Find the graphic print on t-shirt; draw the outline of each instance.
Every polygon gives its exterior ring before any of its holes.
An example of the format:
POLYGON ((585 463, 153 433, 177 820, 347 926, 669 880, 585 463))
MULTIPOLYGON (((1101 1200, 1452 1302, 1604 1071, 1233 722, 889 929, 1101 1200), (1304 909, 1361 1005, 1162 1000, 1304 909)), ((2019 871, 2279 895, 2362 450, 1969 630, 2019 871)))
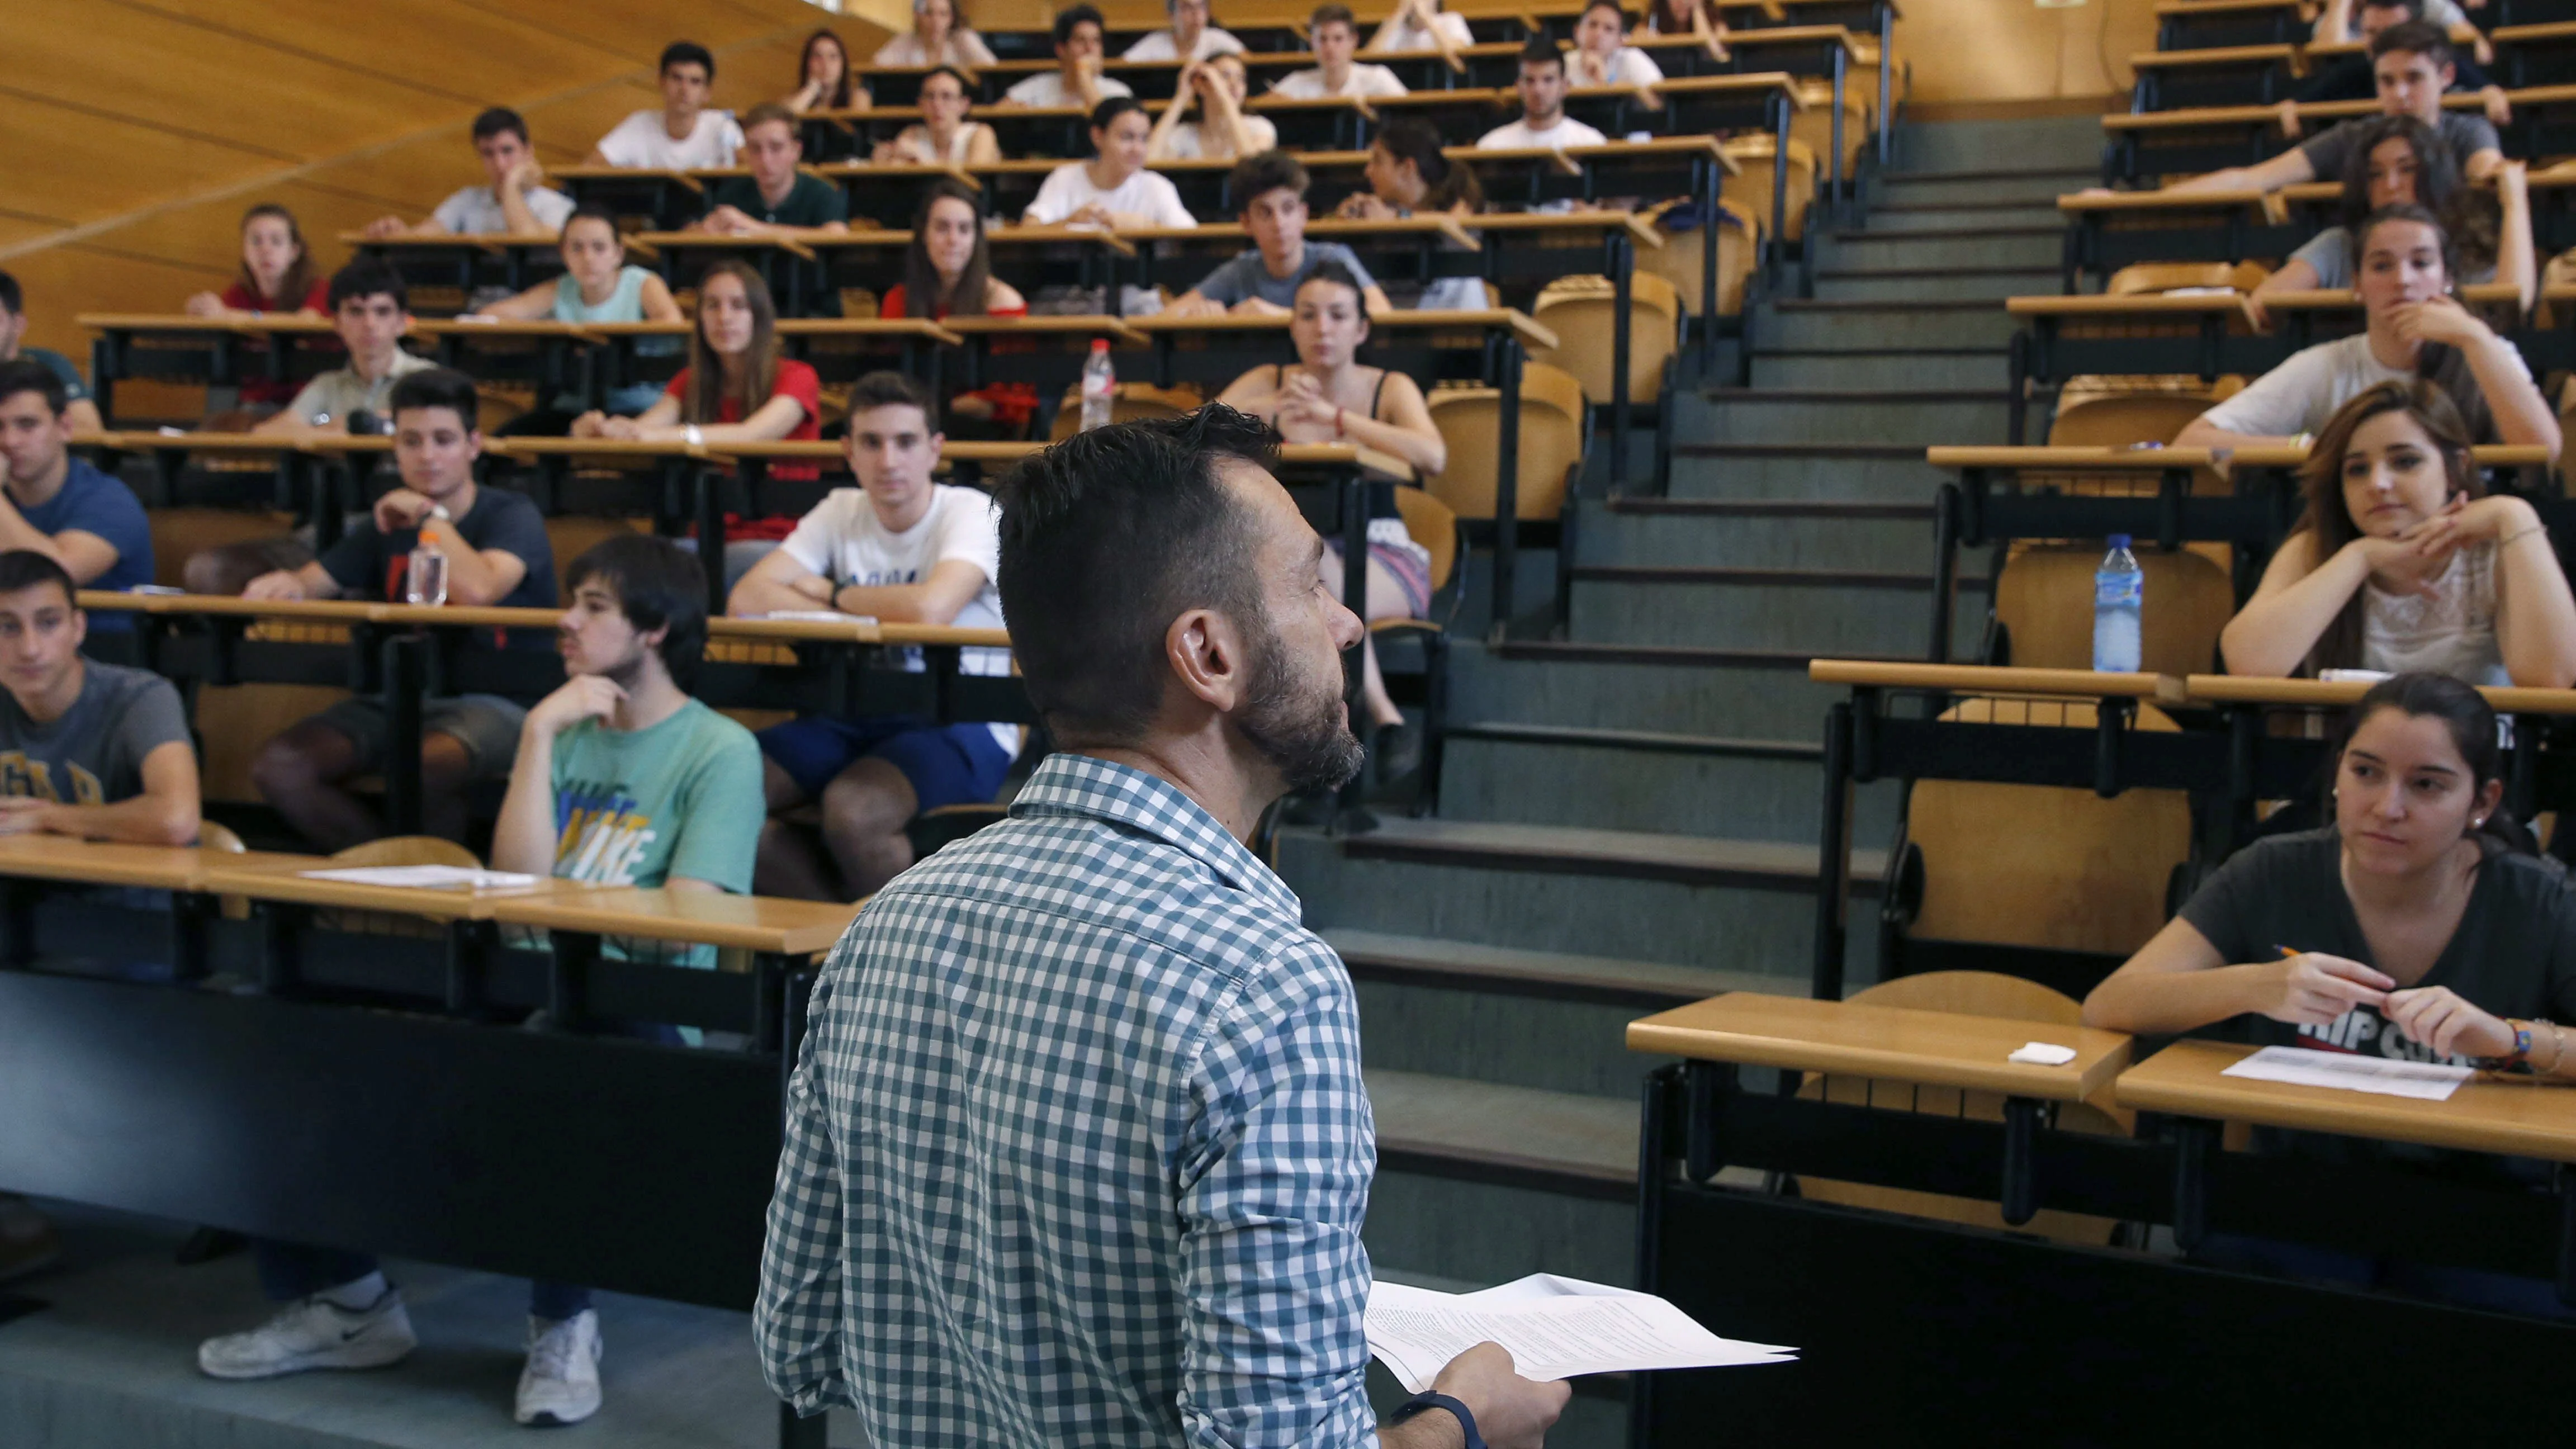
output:
POLYGON ((29 758, 23 751, 0 751, 0 797, 34 797, 58 804, 97 805, 104 803, 103 786, 97 777, 76 763, 65 763, 74 796, 68 801, 56 790, 47 761, 29 758))
POLYGON ((2297 1027, 2299 1047, 2352 1054, 2377 1055, 2388 1059, 2465 1066, 2475 1065, 2469 1057, 2454 1054, 2440 1054, 2406 1036, 2374 1008, 2358 1004, 2332 1022, 2321 1025, 2303 1024, 2297 1027))
POLYGON ((635 884, 635 867, 658 837, 652 818, 641 812, 637 801, 622 784, 573 780, 556 792, 558 847, 553 875, 590 884, 626 886, 635 884))

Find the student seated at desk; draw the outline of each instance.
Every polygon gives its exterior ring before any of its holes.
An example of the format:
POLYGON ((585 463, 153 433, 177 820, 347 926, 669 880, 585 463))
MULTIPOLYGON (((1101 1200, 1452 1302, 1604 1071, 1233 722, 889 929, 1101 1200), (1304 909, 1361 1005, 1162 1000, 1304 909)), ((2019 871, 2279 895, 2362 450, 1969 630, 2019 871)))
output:
MULTIPOLYGON (((241 594, 260 601, 333 598, 404 602, 408 555, 425 541, 447 558, 447 603, 464 606, 551 607, 556 597, 554 559, 543 516, 523 493, 475 484, 472 465, 483 449, 473 381, 452 369, 435 369, 404 378, 393 390, 394 456, 402 480, 319 559, 252 578, 241 594)), ((299 832, 327 853, 375 839, 385 833, 375 812, 348 790, 348 781, 383 768, 390 725, 383 696, 352 696, 285 730, 261 748, 251 772, 261 795, 299 832)), ((424 828, 450 839, 461 839, 466 823, 464 787, 473 780, 498 778, 508 771, 525 711, 499 695, 467 694, 424 700, 421 757, 424 828)), ((543 647, 540 637, 501 638, 502 630, 473 630, 462 641, 471 650, 543 647)))
MULTIPOLYGON (((2373 27, 2374 12, 2395 8, 2376 0, 2326 0, 2312 27, 2312 42, 2323 47, 2371 40, 2386 23, 2373 27)), ((2405 20, 2430 24, 2447 35, 2463 28, 2475 29, 2458 0, 2407 0, 2405 20)), ((2486 0, 2470 0, 2474 8, 2486 9, 2486 0)))
POLYGON ((1030 76, 1007 88, 1000 104, 1025 107, 1077 106, 1092 111, 1108 98, 1132 96, 1132 90, 1125 82, 1101 75, 1104 25, 1100 12, 1088 3, 1071 6, 1057 13, 1052 32, 1059 69, 1030 76))
MULTIPOLYGON (((999 546, 994 504, 985 492, 931 481, 943 444, 928 391, 903 374, 879 370, 854 383, 843 446, 860 488, 835 490, 732 590, 727 611, 738 618, 824 609, 896 623, 1003 628, 994 580, 999 546)), ((819 803, 824 854, 817 853, 803 827, 774 818, 762 834, 758 893, 847 901, 869 896, 914 862, 906 825, 924 810, 993 801, 1019 748, 1020 730, 1008 724, 941 723, 915 716, 845 719, 810 715, 760 732, 768 804, 773 813, 819 803)), ((960 672, 984 676, 1011 673, 1008 649, 961 650, 960 672)))
POLYGON ((1166 0, 1170 27, 1143 35, 1124 52, 1122 59, 1133 62, 1202 61, 1224 54, 1239 54, 1247 48, 1240 39, 1212 23, 1210 0, 1166 0))
MULTIPOLYGON (((2315 71, 2281 107, 2284 134, 2296 138, 2302 128, 2294 109, 2301 104, 2374 99, 2377 88, 2367 44, 2394 25, 2428 20, 2427 3, 2454 9, 2450 0, 2358 0, 2358 39, 2365 46, 2361 52, 2339 57, 2315 71)), ((2500 127, 2511 122, 2511 108, 2507 92, 2491 82, 2474 58, 2454 54, 2454 89, 2479 92, 2488 121, 2500 127)), ((2329 10, 2352 5, 2355 0, 2330 0, 2329 10)), ((2449 33, 2449 24, 2438 27, 2449 33)))
POLYGON ((1665 79, 1662 70, 1646 52, 1626 45, 1627 15, 1617 0, 1588 0, 1576 27, 1574 48, 1566 54, 1570 86, 1653 85, 1665 79))
POLYGON ((513 109, 495 106, 476 116, 471 129, 472 142, 487 178, 486 185, 463 187, 446 198, 427 219, 414 226, 396 214, 381 217, 366 228, 367 236, 383 238, 409 234, 522 235, 558 232, 575 207, 571 197, 543 185, 544 170, 534 155, 524 119, 513 109))
POLYGON ((1725 42, 1729 29, 1713 0, 1647 0, 1645 13, 1635 32, 1638 37, 1695 35, 1702 39, 1711 58, 1722 62, 1730 58, 1725 42))
POLYGON ((967 19, 960 0, 913 0, 914 32, 893 37, 880 48, 871 62, 878 67, 899 67, 941 65, 972 69, 996 64, 996 57, 967 19))
POLYGON ((2576 683, 2576 606, 2545 529, 2529 502, 2507 495, 2486 495, 2459 413, 2440 389, 2415 381, 2378 383, 2344 406, 2325 427, 2303 471, 2306 513, 2273 555, 2257 592, 2220 635, 2222 651, 2232 674, 2283 676, 2331 668, 2437 672, 2472 684, 2564 688, 2576 683))
POLYGON ((1278 150, 1244 158, 1230 172, 1229 194, 1239 199, 1241 221, 1257 245, 1225 263, 1173 301, 1169 310, 1175 316, 1254 315, 1288 316, 1301 284, 1321 265, 1334 264, 1359 282, 1371 310, 1390 310, 1388 302, 1356 255, 1341 243, 1306 240, 1308 172, 1296 158, 1278 150))
POLYGON ((1246 64, 1240 55, 1229 53, 1185 65, 1176 81, 1176 99, 1157 120, 1148 140, 1148 160, 1244 157, 1276 148, 1277 128, 1268 118, 1247 113, 1242 107, 1249 85, 1246 64), (1195 109, 1201 120, 1183 119, 1195 109))
MULTIPOLYGON (((2378 102, 2384 115, 2412 115, 2436 131, 2466 177, 2477 180, 2504 162, 2495 126, 2482 116, 2444 109, 2443 98, 2456 76, 2451 45, 2440 31, 2425 24, 2400 24, 2383 31, 2370 45, 2378 102)), ((2165 186, 2165 194, 2244 190, 2271 192, 2290 185, 2343 176, 2350 152, 2358 145, 2364 118, 2354 118, 2335 125, 2296 147, 2253 166, 2225 169, 2165 186)))
MULTIPOLYGON (((2496 716, 2473 688, 2445 676, 2407 673, 2375 685, 2355 708, 2335 768, 2330 827, 2257 841, 2230 858, 2166 926, 2084 1001, 2084 1025, 2143 1034, 2177 1035, 2241 1017, 2260 1044, 2458 1064, 2528 1069, 2544 1077, 2576 1077, 2576 1035, 2540 1019, 2576 1015, 2576 899, 2560 867, 2531 853, 2528 836, 2500 806, 2505 790, 2496 716)), ((2215 1233, 2202 1256, 2225 1265, 2397 1291, 2474 1306, 2563 1317, 2550 1284, 2506 1275, 2450 1269, 2215 1233)), ((2480 1154, 2258 1128, 2257 1149, 2333 1161, 2388 1162, 2455 1179, 2540 1188, 2548 1181, 2541 1165, 2480 1154)))
POLYGON ((51 349, 21 345, 29 322, 21 286, 12 274, 0 270, 0 363, 24 358, 44 365, 62 382, 66 400, 65 419, 67 427, 74 433, 100 431, 104 427, 97 406, 78 367, 62 354, 51 349))
POLYGON ((1522 52, 1516 86, 1522 107, 1522 117, 1488 132, 1475 143, 1478 149, 1564 148, 1605 144, 1606 138, 1599 130, 1566 115, 1563 105, 1568 83, 1565 56, 1554 42, 1543 38, 1533 38, 1522 52))
MULTIPOLYGON (((293 214, 283 206, 265 202, 247 209, 240 224, 241 257, 237 278, 220 293, 201 291, 186 298, 182 309, 190 316, 203 318, 258 317, 273 314, 328 316, 328 279, 319 273, 293 214)), ((244 376, 236 389, 237 407, 216 406, 202 426, 212 431, 236 431, 253 425, 296 396, 297 383, 260 376, 244 376)), ((264 358, 271 343, 260 337, 243 344, 248 358, 264 358)), ((264 364, 255 362, 242 369, 246 373, 264 373, 264 364)))
MULTIPOLYGON (((21 358, 0 364, 0 459, 5 459, 6 487, 0 489, 0 549, 34 551, 54 560, 82 587, 121 592, 153 581, 155 569, 150 526, 139 500, 122 481, 71 455, 67 397, 57 374, 37 360, 21 358)), ((131 619, 119 613, 97 621, 101 630, 131 629, 131 619)))
MULTIPOLYGON (((612 213, 596 204, 579 207, 564 224, 558 248, 566 270, 554 279, 468 315, 502 320, 580 322, 682 322, 686 318, 661 277, 648 269, 626 263, 622 237, 612 213)), ((564 435, 587 406, 586 399, 569 392, 495 430, 513 435, 564 435)), ((646 410, 663 394, 660 384, 630 383, 609 392, 606 413, 628 417, 646 410)), ((657 348, 677 345, 677 339, 644 339, 636 341, 638 355, 657 355, 657 348)))
POLYGON ((0 551, 0 734, 0 835, 36 832, 154 845, 193 845, 200 827, 199 775, 185 707, 171 683, 152 671, 90 661, 81 652, 90 616, 77 605, 74 579, 54 557, 33 550, 0 551))
MULTIPOLYGON (((1450 162, 1436 127, 1425 118, 1406 116, 1387 121, 1372 140, 1364 173, 1369 188, 1345 197, 1336 214, 1353 219, 1400 218, 1441 211, 1459 217, 1473 216, 1483 205, 1482 189, 1471 166, 1450 162)), ((1425 285, 1394 283, 1401 306, 1426 310, 1476 310, 1487 306, 1485 283, 1474 276, 1437 277, 1425 285)), ((1472 250, 1445 241, 1442 250, 1472 250)))
POLYGON ((1197 223, 1168 178, 1144 168, 1150 125, 1141 103, 1126 95, 1101 101, 1090 117, 1089 135, 1096 154, 1090 160, 1067 162, 1050 172, 1022 217, 1026 224, 1085 223, 1105 227, 1195 227, 1197 223))
POLYGON ((923 120, 904 127, 896 136, 875 146, 872 158, 877 164, 984 165, 1003 159, 993 127, 970 119, 972 106, 971 93, 966 77, 955 67, 943 65, 923 76, 916 101, 923 120))
POLYGON ((2561 443, 2560 429, 2518 350, 2450 295, 2453 267, 2448 238, 2432 214, 2415 205, 2383 207, 2366 218, 2356 232, 2361 265, 2355 288, 2367 315, 2365 331, 2301 350, 2185 427, 2175 440, 2176 446, 2226 448, 2265 444, 2301 446, 2353 397, 2377 383, 2425 378, 2451 396, 2475 441, 2544 446, 2554 454, 2561 443))
POLYGON ((686 40, 665 47, 658 68, 663 107, 634 112, 599 141, 586 164, 641 169, 686 170, 731 167, 743 136, 730 113, 707 109, 706 102, 715 71, 713 56, 703 47, 686 40))
POLYGON ((390 426, 387 406, 393 386, 403 377, 435 366, 429 359, 406 352, 400 342, 410 325, 406 286, 397 270, 382 260, 361 258, 340 269, 331 278, 325 298, 347 360, 345 366, 318 374, 303 385, 283 409, 258 423, 251 432, 288 436, 312 433, 381 433, 390 426))
POLYGON ((761 103, 743 116, 741 156, 753 174, 719 181, 709 195, 710 211, 690 228, 723 235, 748 236, 800 230, 847 232, 848 200, 840 185, 800 170, 803 148, 796 116, 777 103, 761 103))
POLYGON ((2253 294, 2258 308, 2266 297, 2285 291, 2352 287, 2356 260, 2354 235, 2363 218, 2382 207, 2412 204, 2443 218, 2446 232, 2459 237, 2487 236, 2486 256, 2473 257, 2463 248, 2461 281, 2480 284, 2501 278, 2519 287, 2527 304, 2536 294, 2537 278, 2530 221, 2526 166, 2507 161, 2496 174, 2497 215, 2464 225, 2469 213, 2484 206, 2482 194, 2463 187, 2448 150, 2428 126, 2409 115, 2372 118, 2363 128, 2342 173, 2341 219, 2295 251, 2253 294))
POLYGON ((1399 0, 1394 12, 1374 30, 1364 50, 1370 54, 1393 54, 1435 52, 1454 57, 1459 49, 1476 43, 1467 17, 1444 9, 1439 0, 1399 0))
MULTIPOLYGON (((927 189, 912 225, 912 239, 905 256, 904 277, 881 298, 880 315, 887 318, 1027 317, 1028 302, 1013 286, 991 275, 990 251, 979 195, 962 183, 944 179, 927 189)), ((948 411, 999 437, 1023 437, 1039 403, 1035 385, 1028 382, 999 382, 949 398, 948 411)), ((1012 348, 1014 342, 997 340, 992 345, 997 353, 1012 348)))
POLYGON ((799 87, 778 102, 793 115, 801 116, 810 111, 864 109, 872 104, 871 93, 853 70, 845 47, 835 31, 827 27, 815 30, 805 41, 799 60, 799 87))
MULTIPOLYGON (((1359 278, 1337 262, 1316 265, 1296 292, 1291 335, 1300 360, 1299 365, 1258 367, 1237 378, 1216 401, 1265 421, 1288 443, 1339 443, 1380 450, 1401 458, 1422 475, 1436 475, 1446 467, 1446 447, 1417 384, 1403 372, 1359 365, 1354 357, 1369 335, 1369 310, 1359 278)), ((1371 486, 1367 599, 1368 620, 1427 617, 1431 596, 1430 555, 1411 537, 1385 488, 1371 486)), ((1380 771, 1386 780, 1403 775, 1419 760, 1419 741, 1404 730, 1403 717, 1387 690, 1371 644, 1365 651, 1364 691, 1372 722, 1381 732, 1380 771)), ((1342 544, 1338 533, 1326 540, 1325 583, 1335 600, 1343 597, 1342 544)))
MULTIPOLYGON (((706 443, 819 438, 819 376, 810 364, 781 356, 774 299, 759 275, 744 262, 729 260, 712 264, 700 278, 697 324, 690 337, 689 364, 673 377, 651 407, 632 419, 590 411, 574 421, 570 436, 635 441, 706 443)), ((820 476, 816 465, 782 461, 770 464, 771 477, 804 481, 820 476)))
POLYGON ((1288 99, 1365 98, 1408 94, 1408 89, 1392 70, 1379 64, 1353 62, 1357 47, 1357 24, 1349 6, 1333 0, 1317 6, 1310 15, 1309 37, 1318 66, 1289 73, 1273 83, 1270 94, 1288 99))

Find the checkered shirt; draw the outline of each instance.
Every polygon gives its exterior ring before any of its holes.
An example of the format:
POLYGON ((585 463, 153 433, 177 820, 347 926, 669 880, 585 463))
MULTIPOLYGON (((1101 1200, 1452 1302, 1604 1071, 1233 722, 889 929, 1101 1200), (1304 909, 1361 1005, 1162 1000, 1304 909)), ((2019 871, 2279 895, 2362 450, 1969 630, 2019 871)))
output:
POLYGON ((814 991, 772 1207, 755 1326, 770 1386, 800 1409, 852 1405, 876 1446, 1334 1446, 1374 1444, 1362 1319, 1371 1273, 1360 1235, 1376 1155, 1351 981, 1335 953, 1302 925, 1296 896, 1201 808, 1161 779, 1069 752, 1049 758, 1019 795, 1009 818, 915 866, 873 899, 835 949, 814 991))

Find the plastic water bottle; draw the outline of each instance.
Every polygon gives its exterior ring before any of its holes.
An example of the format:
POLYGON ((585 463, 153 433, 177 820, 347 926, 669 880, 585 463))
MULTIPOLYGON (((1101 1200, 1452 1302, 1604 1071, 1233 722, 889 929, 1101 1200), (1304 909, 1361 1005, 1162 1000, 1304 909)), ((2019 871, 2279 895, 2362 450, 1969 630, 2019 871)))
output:
POLYGON ((424 539, 409 553, 404 596, 409 604, 439 606, 446 602, 448 594, 448 560, 443 551, 424 539))
POLYGON ((2143 573, 2131 549, 2130 535, 2113 535, 2108 538, 2109 550, 2097 573, 2092 665, 2095 671, 2133 673, 2141 669, 2143 573))
POLYGON ((1116 387, 1116 378, 1107 338, 1095 338, 1081 377, 1081 430, 1088 431, 1111 423, 1116 387))

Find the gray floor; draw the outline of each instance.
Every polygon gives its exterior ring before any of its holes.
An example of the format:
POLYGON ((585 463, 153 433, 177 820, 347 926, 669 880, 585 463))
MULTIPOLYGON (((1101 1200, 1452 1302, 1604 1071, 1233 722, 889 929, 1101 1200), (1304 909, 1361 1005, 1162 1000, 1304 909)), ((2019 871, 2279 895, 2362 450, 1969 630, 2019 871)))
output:
MULTIPOLYGON (((48 1309, 0 1326, 0 1446, 13 1449, 469 1449, 532 1442, 510 1417, 525 1322, 525 1287, 514 1280, 417 1264, 392 1264, 423 1345, 406 1363, 381 1372, 312 1374, 252 1384, 217 1383, 195 1372, 193 1348, 202 1337, 255 1323, 267 1312, 246 1255, 181 1269, 170 1258, 185 1230, 175 1225, 48 1203, 65 1229, 71 1253, 64 1267, 2 1290, 47 1301, 48 1309)), ((599 1300, 605 1342, 603 1411, 585 1425, 545 1433, 544 1442, 614 1443, 622 1449, 758 1449, 775 1443, 775 1403, 758 1375, 747 1315, 605 1294, 599 1300)), ((865 1446, 865 1436, 846 1415, 835 1414, 833 1446, 865 1446)))

